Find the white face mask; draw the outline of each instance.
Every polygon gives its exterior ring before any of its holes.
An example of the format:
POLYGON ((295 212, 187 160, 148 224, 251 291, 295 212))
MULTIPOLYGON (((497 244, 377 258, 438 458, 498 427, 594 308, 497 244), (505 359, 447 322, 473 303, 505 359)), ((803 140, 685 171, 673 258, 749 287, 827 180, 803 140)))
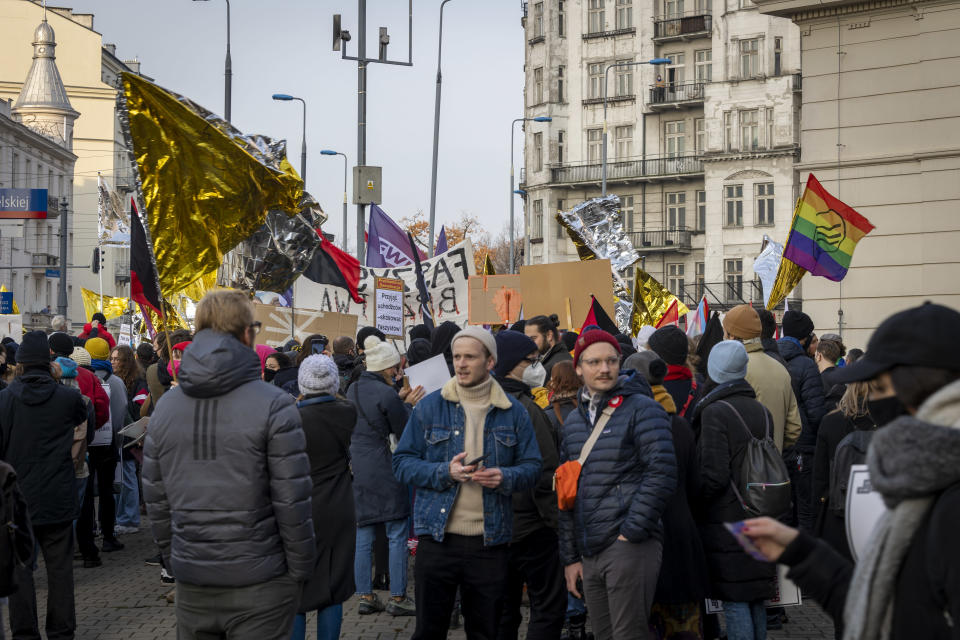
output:
POLYGON ((532 388, 534 388, 542 386, 546 377, 546 370, 540 362, 534 364, 527 367, 522 374, 522 381, 532 388))

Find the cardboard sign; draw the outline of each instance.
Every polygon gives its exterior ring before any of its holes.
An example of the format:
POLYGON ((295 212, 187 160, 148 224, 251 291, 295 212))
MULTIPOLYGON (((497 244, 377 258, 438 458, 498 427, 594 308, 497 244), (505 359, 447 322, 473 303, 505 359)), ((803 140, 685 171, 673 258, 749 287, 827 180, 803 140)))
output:
POLYGON ((375 277, 375 327, 384 333, 386 337, 404 338, 403 280, 396 278, 389 278, 375 277))
MULTIPOLYGON (((802 605, 802 596, 799 587, 786 577, 789 569, 786 565, 777 564, 777 575, 775 579, 775 593, 774 597, 765 601, 765 606, 769 608, 798 606, 802 605)), ((706 599, 706 611, 708 614, 719 613, 723 613, 722 602, 718 600, 706 599)))
POLYGON ((855 562, 859 560, 865 550, 877 522, 887 509, 880 493, 873 490, 870 480, 868 465, 851 465, 845 510, 847 539, 851 553, 855 562))
POLYGON ((520 285, 524 300, 524 317, 529 318, 539 315, 558 314, 560 329, 579 329, 589 310, 591 301, 590 296, 594 296, 610 317, 614 317, 613 281, 610 261, 605 259, 526 266, 519 267, 520 285))
POLYGON ((523 298, 520 287, 520 275, 506 275, 474 276, 469 279, 469 324, 511 324, 519 319, 520 312, 523 306, 523 298))
MULTIPOLYGON (((321 334, 326 336, 332 341, 336 337, 345 335, 355 337, 357 329, 357 316, 339 313, 326 313, 314 310, 296 308, 294 318, 294 336, 299 342, 313 334, 321 334)), ((255 304, 255 320, 261 322, 261 329, 256 338, 256 343, 277 346, 289 340, 291 335, 291 309, 286 307, 277 307, 269 305, 255 304)))

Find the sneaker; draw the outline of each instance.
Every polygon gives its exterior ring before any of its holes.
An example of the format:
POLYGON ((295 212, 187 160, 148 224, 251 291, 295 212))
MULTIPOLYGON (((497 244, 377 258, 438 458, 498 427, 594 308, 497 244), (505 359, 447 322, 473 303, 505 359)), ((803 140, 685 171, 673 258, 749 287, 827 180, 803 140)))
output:
POLYGON ((99 556, 92 556, 90 557, 84 557, 83 562, 83 568, 94 568, 102 566, 102 561, 99 556))
POLYGON ((359 598, 358 615, 366 615, 378 613, 384 610, 385 607, 383 603, 376 594, 372 594, 368 595, 361 595, 359 598))
POLYGON ((157 554, 148 558, 144 560, 145 564, 149 566, 160 566, 162 562, 161 554, 157 552, 157 554))
POLYGON ((104 539, 101 545, 101 552, 112 552, 122 550, 125 548, 123 544, 119 542, 116 538, 104 538, 104 539))
POLYGON ((400 601, 392 597, 387 600, 385 608, 386 612, 393 616, 412 616, 416 615, 416 606, 411 598, 405 596, 400 601))
POLYGON ((176 583, 175 577, 168 573, 166 569, 162 567, 161 570, 161 583, 172 584, 176 583))
POLYGON ((121 535, 139 533, 140 529, 135 526, 117 525, 115 528, 115 535, 121 535))

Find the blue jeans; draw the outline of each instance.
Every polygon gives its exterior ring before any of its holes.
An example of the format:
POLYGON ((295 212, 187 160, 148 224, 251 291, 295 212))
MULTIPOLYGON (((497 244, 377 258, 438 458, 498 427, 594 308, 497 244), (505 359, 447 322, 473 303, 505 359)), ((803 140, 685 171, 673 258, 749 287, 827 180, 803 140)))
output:
MULTIPOLYGON (((337 604, 317 611, 317 640, 338 640, 341 628, 343 613, 343 609, 342 604, 337 604)), ((305 640, 306 632, 306 615, 302 613, 298 613, 295 617, 291 636, 291 640, 305 640)))
POLYGON ((140 527, 140 509, 139 492, 136 469, 136 459, 122 460, 122 484, 120 494, 116 498, 116 524, 121 526, 140 527))
MULTIPOLYGON (((407 581, 407 549, 406 544, 408 518, 386 522, 385 527, 388 540, 389 550, 390 591, 392 596, 399 597, 406 595, 407 581)), ((357 527, 356 542, 355 567, 355 581, 356 593, 360 595, 368 595, 372 593, 372 551, 376 528, 372 525, 357 527)))
POLYGON ((726 626, 727 640, 766 640, 766 631, 767 619, 764 601, 760 600, 748 603, 742 602, 723 602, 723 607, 726 626))

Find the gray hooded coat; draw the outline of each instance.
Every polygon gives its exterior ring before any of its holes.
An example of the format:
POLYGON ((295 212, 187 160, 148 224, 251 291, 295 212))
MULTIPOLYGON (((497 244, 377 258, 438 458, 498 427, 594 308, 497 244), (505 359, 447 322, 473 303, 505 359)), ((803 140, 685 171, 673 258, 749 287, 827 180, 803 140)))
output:
POLYGON ((291 395, 260 379, 260 362, 255 352, 230 335, 202 329, 184 353, 179 374, 179 384, 163 395, 151 419, 145 441, 142 477, 144 493, 153 533, 163 554, 165 565, 178 580, 194 585, 238 587, 261 583, 285 574, 304 581, 313 571, 315 550, 311 508, 312 481, 300 416, 291 395))

